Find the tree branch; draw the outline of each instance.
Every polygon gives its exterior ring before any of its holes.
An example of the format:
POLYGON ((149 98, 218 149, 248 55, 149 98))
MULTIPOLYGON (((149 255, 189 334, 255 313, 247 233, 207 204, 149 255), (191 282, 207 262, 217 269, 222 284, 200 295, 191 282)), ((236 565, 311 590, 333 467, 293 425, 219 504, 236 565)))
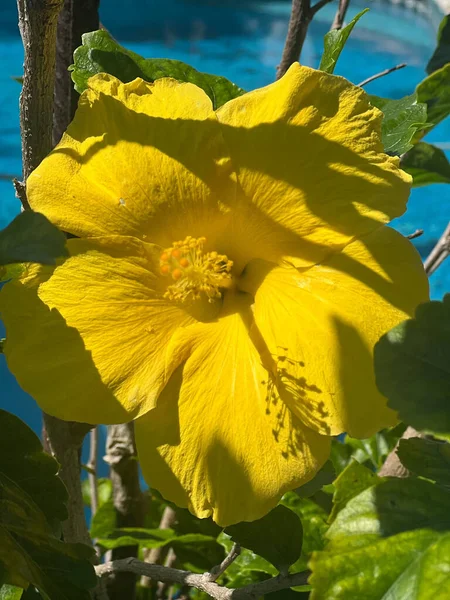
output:
POLYGON ((45 450, 54 456, 60 465, 59 475, 67 488, 68 494, 68 519, 61 524, 65 542, 79 542, 91 545, 91 541, 84 514, 84 506, 80 481, 81 472, 80 457, 81 445, 86 434, 90 430, 91 425, 62 421, 43 412, 44 425, 43 430, 43 440, 45 450))
POLYGON ((310 0, 292 0, 292 6, 287 36, 280 63, 277 69, 276 79, 280 79, 286 72, 293 63, 299 60, 310 22, 316 13, 331 0, 319 0, 315 5, 311 7, 310 0))
POLYGON ((54 146, 58 143, 73 118, 78 102, 79 94, 75 91, 68 68, 73 61, 73 54, 76 48, 81 45, 81 37, 83 33, 99 29, 99 17, 98 12, 99 0, 64 0, 64 4, 58 19, 56 55, 56 75, 54 99, 53 140, 54 146))
POLYGON ((18 0, 19 26, 23 42, 25 54, 23 83, 20 99, 20 118, 22 141, 23 179, 25 183, 29 175, 52 149, 53 92, 55 77, 56 45, 56 30, 58 14, 62 6, 62 0, 18 0))
POLYGON ((90 490, 91 507, 92 517, 94 516, 98 509, 98 494, 97 471, 98 436, 98 427, 94 427, 90 433, 90 440, 89 457, 87 465, 88 471, 88 478, 90 490))
POLYGON ((362 87, 375 80, 382 77, 387 75, 393 72, 401 69, 407 66, 407 64, 406 63, 402 63, 395 66, 378 73, 364 80, 358 84, 356 84, 360 87, 362 87))
POLYGON ((241 552, 241 548, 238 543, 234 543, 230 551, 221 563, 212 569, 209 573, 209 577, 210 581, 216 581, 226 570, 239 556, 241 552))
POLYGON ((282 575, 254 584, 249 585, 239 589, 233 589, 220 586, 210 580, 210 574, 206 573, 201 575, 164 566, 151 564, 132 558, 127 558, 106 563, 95 567, 98 578, 124 572, 133 573, 137 575, 144 575, 154 580, 166 583, 175 583, 195 588, 208 594, 216 600, 255 600, 266 594, 276 591, 305 584, 309 573, 305 572, 291 575, 282 575))
POLYGON ((339 5, 334 18, 331 28, 331 30, 338 30, 342 29, 346 14, 350 1, 351 0, 339 0, 339 5))
MULTIPOLYGON (((108 426, 108 431, 105 461, 110 465, 110 476, 113 488, 113 500, 116 511, 118 527, 142 527, 144 523, 144 497, 140 488, 137 454, 136 453, 133 423, 117 425, 108 426)), ((136 589, 136 575, 132 572, 116 572, 114 579, 108 583, 108 594, 111 600, 134 600, 136 589)), ((114 549, 111 554, 113 560, 137 556, 138 546, 127 546, 114 549)))
POLYGON ((427 258, 424 263, 424 268, 428 275, 433 274, 437 269, 444 261, 450 254, 450 221, 449 223, 435 246, 432 251, 427 258))

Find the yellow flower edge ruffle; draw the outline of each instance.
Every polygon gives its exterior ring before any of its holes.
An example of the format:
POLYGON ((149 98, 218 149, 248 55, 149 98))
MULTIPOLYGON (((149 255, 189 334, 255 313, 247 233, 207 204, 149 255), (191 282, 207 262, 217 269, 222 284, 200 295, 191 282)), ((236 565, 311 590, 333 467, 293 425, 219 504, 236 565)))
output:
POLYGON ((0 309, 7 331, 5 354, 11 371, 46 412, 64 419, 97 423, 114 423, 135 419, 138 451, 145 478, 167 498, 203 517, 211 515, 221 525, 260 518, 277 503, 282 494, 309 481, 328 457, 330 436, 344 431, 364 438, 397 419, 375 387, 372 363, 373 345, 382 334, 413 313, 417 304, 427 299, 427 281, 419 257, 410 242, 383 224, 404 211, 411 179, 398 168, 398 159, 383 154, 380 134, 381 112, 371 107, 364 92, 343 79, 295 64, 279 82, 231 101, 214 114, 208 97, 195 86, 164 79, 151 84, 138 79, 127 85, 104 73, 91 78, 74 120, 59 145, 29 178, 27 191, 31 206, 80 239, 68 240, 69 258, 54 267, 28 266, 24 277, 6 285, 0 293, 0 309), (205 240, 205 252, 227 256, 232 266, 222 300, 212 304, 195 301, 195 310, 175 301, 183 273, 163 249, 188 236, 205 240), (163 294, 161 274, 174 278, 175 295, 163 294))

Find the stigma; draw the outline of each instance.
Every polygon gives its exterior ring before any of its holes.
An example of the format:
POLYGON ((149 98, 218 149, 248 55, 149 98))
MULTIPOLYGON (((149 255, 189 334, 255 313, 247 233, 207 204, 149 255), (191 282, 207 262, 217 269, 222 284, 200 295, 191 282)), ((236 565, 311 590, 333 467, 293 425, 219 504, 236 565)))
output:
POLYGON ((172 301, 183 303, 200 299, 203 295, 211 303, 222 297, 222 293, 225 288, 229 288, 232 284, 232 277, 231 272, 233 263, 226 255, 222 255, 215 252, 204 252, 205 238, 195 238, 188 236, 182 241, 174 242, 172 246, 164 250, 160 256, 160 275, 171 279, 173 283, 168 286, 163 297, 172 301))

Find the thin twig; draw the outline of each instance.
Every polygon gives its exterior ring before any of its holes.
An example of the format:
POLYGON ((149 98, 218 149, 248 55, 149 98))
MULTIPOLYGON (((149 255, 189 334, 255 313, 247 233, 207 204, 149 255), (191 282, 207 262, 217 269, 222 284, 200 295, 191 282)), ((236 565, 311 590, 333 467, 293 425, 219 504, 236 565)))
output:
POLYGON ((411 239, 409 240, 415 239, 423 235, 424 231, 423 229, 417 229, 413 233, 406 235, 407 239, 411 239))
POLYGON ((310 22, 316 13, 331 0, 319 0, 315 5, 311 7, 311 0, 292 0, 292 5, 288 31, 280 63, 277 69, 276 79, 280 79, 286 72, 293 63, 299 60, 310 22))
POLYGON ((331 28, 331 30, 338 30, 342 29, 346 14, 350 1, 351 0, 339 0, 339 5, 334 18, 331 28))
MULTIPOLYGON (((166 598, 167 590, 171 587, 171 583, 158 582, 156 594, 156 600, 163 600, 166 598)), ((164 564, 165 567, 173 567, 176 561, 176 554, 173 548, 169 548, 164 564)), ((170 597, 173 594, 169 594, 170 597)))
POLYGON ((98 427, 94 427, 90 433, 90 444, 89 459, 86 466, 88 471, 88 478, 90 490, 90 496, 92 517, 95 515, 98 509, 98 494, 97 471, 98 436, 98 427))
POLYGON ((435 246, 427 258, 424 263, 424 267, 426 272, 429 276, 434 273, 437 269, 444 261, 450 254, 450 221, 449 223, 435 246))
POLYGON ((237 559, 241 552, 241 548, 238 543, 234 543, 230 551, 224 559, 220 564, 212 568, 209 574, 210 581, 216 581, 236 559, 237 559))
POLYGON ((356 84, 360 87, 362 87, 371 82, 377 79, 387 75, 393 72, 401 69, 407 66, 407 64, 406 63, 402 63, 395 66, 378 73, 364 80, 358 84, 356 84))
POLYGON ((220 586, 210 580, 210 574, 197 574, 164 566, 146 563, 135 558, 127 558, 106 563, 95 567, 96 572, 98 577, 104 577, 123 572, 133 573, 137 575, 144 575, 154 580, 169 583, 175 583, 195 588, 206 593, 211 597, 217 600, 254 600, 269 593, 305 584, 309 573, 305 572, 288 575, 282 575, 237 589, 228 588, 220 586))

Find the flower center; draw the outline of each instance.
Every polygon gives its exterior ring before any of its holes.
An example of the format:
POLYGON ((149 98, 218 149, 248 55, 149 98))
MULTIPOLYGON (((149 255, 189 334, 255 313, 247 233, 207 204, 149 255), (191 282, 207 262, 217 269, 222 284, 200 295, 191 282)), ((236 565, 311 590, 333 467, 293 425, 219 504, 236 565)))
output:
POLYGON ((231 271, 233 264, 226 255, 221 255, 216 252, 204 252, 204 246, 206 238, 195 238, 188 236, 185 240, 173 243, 172 247, 165 249, 160 256, 160 274, 170 278, 175 282, 168 286, 164 294, 165 299, 184 303, 189 300, 198 300, 204 294, 211 303, 222 296, 221 290, 231 286, 232 280, 231 271))

